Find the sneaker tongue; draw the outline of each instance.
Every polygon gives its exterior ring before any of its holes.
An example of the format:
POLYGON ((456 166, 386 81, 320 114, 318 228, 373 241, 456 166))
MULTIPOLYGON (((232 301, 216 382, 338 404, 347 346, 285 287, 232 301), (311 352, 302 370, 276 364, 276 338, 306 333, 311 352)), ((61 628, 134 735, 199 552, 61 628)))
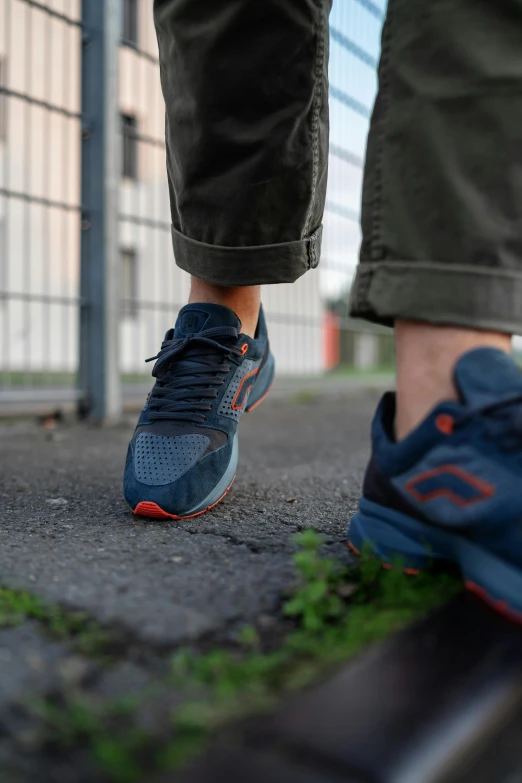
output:
POLYGON ((221 326, 231 326, 237 328, 239 334, 241 330, 241 322, 234 312, 230 309, 224 306, 204 303, 200 304, 188 304, 180 310, 174 330, 174 338, 184 337, 198 333, 205 329, 221 326))
POLYGON ((511 357, 498 349, 485 347, 472 350, 463 355, 456 365, 454 372, 454 378, 455 384, 461 395, 463 402, 475 406, 485 405, 517 393, 522 393, 522 373, 511 357))

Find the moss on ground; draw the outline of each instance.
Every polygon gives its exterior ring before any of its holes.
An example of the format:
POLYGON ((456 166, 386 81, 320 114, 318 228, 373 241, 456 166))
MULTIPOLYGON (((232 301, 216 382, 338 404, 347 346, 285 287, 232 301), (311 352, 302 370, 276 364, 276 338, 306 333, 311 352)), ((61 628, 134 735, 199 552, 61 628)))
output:
MULTIPOLYGON (((272 708, 283 695, 319 679, 335 666, 349 659, 370 643, 377 642, 446 601, 461 590, 460 581, 446 574, 423 573, 415 577, 406 576, 399 568, 384 571, 370 553, 364 554, 357 568, 347 568, 330 558, 320 557, 319 550, 322 540, 314 531, 306 531, 297 537, 300 548, 294 559, 300 579, 299 585, 283 606, 283 612, 290 624, 290 629, 277 649, 267 649, 256 629, 250 626, 243 628, 235 649, 214 649, 202 655, 193 649, 180 650, 173 658, 170 675, 156 685, 154 691, 131 699, 115 701, 94 700, 83 694, 69 694, 67 698, 39 704, 38 715, 43 719, 47 741, 55 750, 87 748, 102 780, 118 783, 130 783, 178 766, 199 752, 216 730, 245 716, 272 708), (162 737, 144 727, 139 714, 157 698, 158 688, 175 690, 185 696, 184 705, 172 710, 162 737)), ((38 602, 33 605, 27 596, 22 602, 21 614, 44 612, 46 626, 68 629, 68 620, 52 620, 38 602)), ((7 617, 13 608, 12 601, 7 601, 7 617)))

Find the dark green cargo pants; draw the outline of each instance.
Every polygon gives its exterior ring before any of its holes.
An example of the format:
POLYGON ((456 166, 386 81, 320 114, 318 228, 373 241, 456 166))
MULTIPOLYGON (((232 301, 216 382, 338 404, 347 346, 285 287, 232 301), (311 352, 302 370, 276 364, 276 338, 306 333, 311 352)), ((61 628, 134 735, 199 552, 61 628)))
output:
MULTIPOLYGON (((362 210, 363 237, 360 261, 352 293, 352 314, 389 325, 399 318, 521 333, 522 293, 522 0, 389 0, 379 72, 379 87, 368 144, 362 210)), ((291 282, 318 263, 327 173, 328 141, 327 73, 329 0, 154 0, 167 119, 168 168, 176 261, 183 269, 209 282, 227 285, 291 282)))

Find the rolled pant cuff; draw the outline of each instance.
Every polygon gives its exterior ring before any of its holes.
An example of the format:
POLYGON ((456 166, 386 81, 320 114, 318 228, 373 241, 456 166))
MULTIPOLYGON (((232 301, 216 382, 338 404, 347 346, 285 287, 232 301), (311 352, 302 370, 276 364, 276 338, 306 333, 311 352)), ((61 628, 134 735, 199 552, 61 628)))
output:
POLYGON ((191 239, 172 227, 172 234, 175 259, 178 266, 192 275, 210 284, 225 286, 243 286, 288 283, 294 282, 308 270, 317 267, 320 259, 322 236, 322 225, 310 236, 301 240, 270 245, 231 247, 211 245, 191 239))
POLYGON ((395 319, 400 319, 502 332, 513 334, 522 332, 522 273, 494 268, 421 261, 389 261, 372 262, 362 261, 358 268, 352 290, 350 308, 350 315, 392 327, 395 319))

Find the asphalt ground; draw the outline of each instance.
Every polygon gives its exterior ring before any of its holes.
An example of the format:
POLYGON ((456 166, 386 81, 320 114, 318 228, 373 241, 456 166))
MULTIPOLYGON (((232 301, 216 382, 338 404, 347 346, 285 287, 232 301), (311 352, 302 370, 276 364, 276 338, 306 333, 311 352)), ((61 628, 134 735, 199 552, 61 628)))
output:
POLYGON ((72 652, 65 641, 52 640, 34 620, 0 631, 0 769, 13 769, 6 781, 80 780, 71 766, 46 768, 34 753, 19 751, 28 726, 19 722, 17 707, 28 695, 33 698, 72 680, 87 681, 87 687, 124 693, 148 679, 162 654, 186 643, 206 645, 220 642, 246 622, 268 626, 276 622, 283 595, 294 582, 292 559, 295 533, 313 527, 325 536, 325 550, 345 561, 349 557, 345 542, 346 525, 356 505, 369 447, 369 424, 380 392, 356 388, 348 392, 277 395, 241 420, 240 432, 240 463, 235 485, 221 504, 204 516, 183 522, 160 522, 134 517, 122 499, 121 476, 133 421, 104 429, 68 423, 49 429, 30 421, 0 423, 0 584, 4 587, 29 590, 47 602, 57 602, 70 609, 81 609, 122 637, 118 659, 110 672, 93 673, 93 663, 72 652))

